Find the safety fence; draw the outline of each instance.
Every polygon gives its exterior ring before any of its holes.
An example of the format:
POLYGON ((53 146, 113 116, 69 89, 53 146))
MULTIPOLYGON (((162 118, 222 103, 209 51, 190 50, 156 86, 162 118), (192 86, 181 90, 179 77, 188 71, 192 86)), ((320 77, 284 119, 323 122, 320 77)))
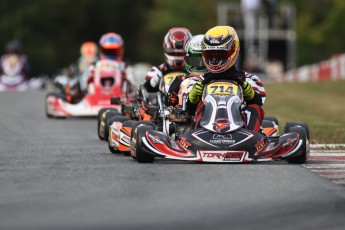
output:
POLYGON ((336 55, 329 59, 315 64, 302 66, 296 69, 288 71, 285 75, 282 80, 285 81, 314 81, 337 80, 345 80, 345 54, 339 54, 341 55, 336 55))

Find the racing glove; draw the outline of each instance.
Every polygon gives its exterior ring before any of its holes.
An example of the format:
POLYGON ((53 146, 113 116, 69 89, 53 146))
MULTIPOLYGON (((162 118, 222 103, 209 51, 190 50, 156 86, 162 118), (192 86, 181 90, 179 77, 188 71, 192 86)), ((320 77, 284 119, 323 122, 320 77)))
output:
POLYGON ((203 89, 204 85, 200 82, 196 82, 190 92, 188 96, 189 100, 192 104, 196 104, 200 101, 203 91, 203 89))
POLYGON ((244 99, 247 100, 252 100, 254 98, 255 94, 255 92, 250 84, 246 81, 244 82, 243 82, 242 86, 244 99))

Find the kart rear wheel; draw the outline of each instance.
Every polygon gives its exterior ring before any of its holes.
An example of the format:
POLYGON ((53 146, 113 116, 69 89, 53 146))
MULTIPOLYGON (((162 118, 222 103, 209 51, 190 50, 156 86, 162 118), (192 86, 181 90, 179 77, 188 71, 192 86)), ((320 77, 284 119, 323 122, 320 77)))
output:
POLYGON ((279 126, 279 122, 277 118, 278 117, 272 116, 265 116, 263 120, 264 121, 268 121, 273 122, 278 126, 279 126))
POLYGON ((284 132, 287 132, 285 131, 292 127, 299 126, 300 126, 304 129, 308 140, 310 140, 309 137, 310 139, 309 133, 309 129, 308 125, 304 122, 287 122, 284 128, 284 132))
POLYGON ((104 139, 100 134, 101 119, 104 112, 108 111, 110 109, 108 108, 103 108, 99 110, 97 117, 97 133, 100 140, 104 140, 104 139))
POLYGON ((295 132, 299 134, 299 138, 302 139, 303 143, 302 144, 301 149, 298 155, 287 158, 287 160, 289 163, 298 164, 302 164, 306 162, 307 158, 307 150, 306 146, 307 138, 306 133, 304 128, 300 126, 292 126, 294 127, 290 127, 285 131, 288 132, 295 132))
MULTIPOLYGON (((130 120, 131 119, 125 116, 117 115, 114 116, 114 114, 112 117, 108 117, 108 120, 106 116, 104 133, 104 140, 108 141, 109 135, 109 129, 113 122, 122 122, 128 120, 130 120)), ((107 117, 108 113, 110 113, 110 116, 112 112, 110 112, 109 111, 106 115, 107 117)))
MULTIPOLYGON (((152 129, 152 126, 146 125, 141 125, 137 127, 136 128, 134 134, 134 135, 131 140, 131 147, 134 148, 136 157, 134 158, 140 163, 153 163, 154 159, 154 156, 146 151, 144 148, 142 140, 142 136, 143 138, 146 134, 146 131, 152 129)), ((130 150, 133 151, 133 150, 134 149, 130 150)))

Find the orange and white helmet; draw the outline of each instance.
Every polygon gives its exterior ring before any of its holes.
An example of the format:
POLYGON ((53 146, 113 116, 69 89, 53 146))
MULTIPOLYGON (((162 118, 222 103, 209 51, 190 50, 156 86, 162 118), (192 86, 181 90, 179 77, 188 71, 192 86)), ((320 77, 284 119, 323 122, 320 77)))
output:
POLYGON ((205 35, 203 42, 203 49, 202 54, 205 65, 208 70, 213 73, 218 73, 223 72, 234 66, 237 61, 239 54, 240 49, 239 40, 235 29, 229 26, 217 26, 208 30, 205 35))
POLYGON ((121 61, 123 57, 124 48, 123 47, 124 43, 122 37, 118 34, 111 32, 107 33, 102 36, 99 42, 100 48, 100 57, 101 59, 105 59, 117 61, 121 61))
POLYGON ((163 43, 163 47, 165 58, 166 63, 172 68, 176 69, 177 68, 183 68, 184 66, 184 56, 185 54, 184 49, 187 42, 191 39, 192 35, 188 29, 186 28, 182 28, 174 27, 176 28, 171 28, 165 36, 164 39, 163 43))
POLYGON ((83 43, 82 44, 80 50, 81 56, 87 58, 93 58, 97 56, 98 49, 96 43, 92 41, 87 41, 83 43))

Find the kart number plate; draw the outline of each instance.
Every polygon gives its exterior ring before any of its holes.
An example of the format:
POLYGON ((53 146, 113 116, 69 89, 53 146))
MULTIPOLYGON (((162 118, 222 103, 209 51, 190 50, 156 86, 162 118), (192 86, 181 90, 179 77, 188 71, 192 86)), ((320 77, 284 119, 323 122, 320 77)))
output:
POLYGON ((238 86, 232 83, 228 82, 216 82, 207 85, 207 89, 206 94, 209 95, 233 95, 237 94, 238 88, 238 86))
POLYGON ((97 70, 100 71, 112 71, 116 70, 116 65, 115 63, 107 62, 103 62, 101 63, 97 66, 97 70))
POLYGON ((163 77, 164 83, 165 85, 169 85, 170 86, 173 81, 176 77, 181 75, 185 75, 185 73, 181 72, 171 72, 173 73, 169 73, 163 76, 165 77, 163 77))

